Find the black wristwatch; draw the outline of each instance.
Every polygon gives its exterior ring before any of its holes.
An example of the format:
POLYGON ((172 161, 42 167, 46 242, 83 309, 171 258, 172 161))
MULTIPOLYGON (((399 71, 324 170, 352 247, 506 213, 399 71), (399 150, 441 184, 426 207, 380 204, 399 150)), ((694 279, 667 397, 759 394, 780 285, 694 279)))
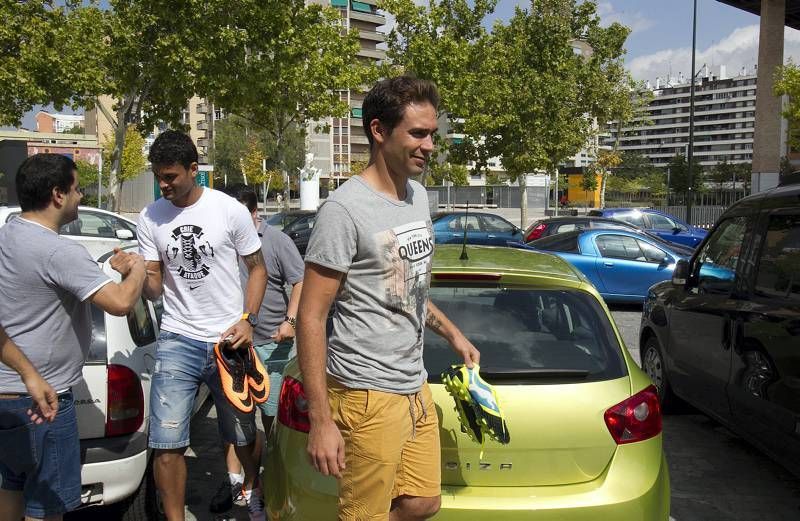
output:
POLYGON ((290 324, 290 326, 294 329, 296 329, 296 317, 289 316, 287 315, 284 320, 286 320, 284 321, 290 324))
POLYGON ((258 325, 259 321, 258 315, 257 314, 249 313, 245 313, 242 315, 242 319, 245 320, 254 328, 258 325))

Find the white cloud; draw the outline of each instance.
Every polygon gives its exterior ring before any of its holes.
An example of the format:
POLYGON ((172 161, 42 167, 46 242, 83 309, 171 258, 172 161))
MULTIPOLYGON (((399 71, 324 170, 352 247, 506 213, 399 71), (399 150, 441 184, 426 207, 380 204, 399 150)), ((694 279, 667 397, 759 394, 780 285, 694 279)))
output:
POLYGON ((652 27, 655 23, 653 20, 647 17, 641 12, 636 12, 616 11, 611 2, 606 1, 602 1, 597 4, 597 11, 603 25, 610 25, 611 23, 618 22, 630 28, 632 33, 640 32, 652 27))
MULTIPOLYGON (((745 66, 751 74, 757 62, 758 50, 759 26, 755 24, 733 30, 728 36, 704 49, 696 49, 696 67, 698 71, 706 63, 715 75, 722 64, 726 66, 728 76, 736 76, 745 66)), ((657 77, 666 78, 670 71, 675 78, 681 73, 688 79, 691 66, 691 46, 668 49, 635 58, 628 63, 628 68, 636 79, 654 81, 657 77)), ((796 63, 800 58, 800 32, 786 27, 785 31, 784 60, 793 59, 796 63)))

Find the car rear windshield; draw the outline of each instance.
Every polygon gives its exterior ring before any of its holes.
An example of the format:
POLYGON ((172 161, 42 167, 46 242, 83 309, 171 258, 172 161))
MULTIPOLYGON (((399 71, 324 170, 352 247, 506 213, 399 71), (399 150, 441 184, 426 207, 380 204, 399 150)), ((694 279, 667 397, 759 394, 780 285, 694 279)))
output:
MULTIPOLYGON (((554 383, 565 380, 574 381, 594 381, 615 379, 627 374, 619 343, 614 335, 610 321, 596 299, 589 294, 578 290, 549 290, 491 286, 484 287, 440 286, 430 288, 430 298, 450 320, 454 322, 481 353, 481 372, 486 380, 505 383, 554 383)), ((439 382, 441 373, 454 364, 463 363, 442 338, 428 329, 425 334, 424 360, 430 382, 439 382)))
POLYGON ((561 233, 529 242, 528 245, 542 250, 569 253, 580 253, 578 242, 579 231, 574 231, 570 232, 561 233))

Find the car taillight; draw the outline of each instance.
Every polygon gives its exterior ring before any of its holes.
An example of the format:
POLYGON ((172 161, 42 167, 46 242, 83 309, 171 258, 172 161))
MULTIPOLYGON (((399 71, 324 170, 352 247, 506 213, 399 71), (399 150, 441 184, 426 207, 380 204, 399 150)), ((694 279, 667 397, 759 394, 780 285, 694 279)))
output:
POLYGON ((282 385, 279 400, 277 417, 279 422, 290 428, 301 432, 308 433, 310 429, 308 410, 308 402, 301 382, 289 376, 285 376, 282 385))
POLYGON ((544 232, 546 228, 546 224, 540 223, 531 229, 531 230, 525 238, 525 242, 529 242, 540 238, 544 232))
POLYGON ((144 399, 141 383, 136 373, 126 366, 111 364, 107 366, 107 417, 105 429, 106 436, 117 436, 136 432, 142 424, 144 416, 144 399))
POLYGON ((662 416, 656 388, 652 385, 647 388, 605 411, 604 417, 606 424, 612 436, 617 444, 624 444, 646 440, 659 434, 662 430, 662 416))

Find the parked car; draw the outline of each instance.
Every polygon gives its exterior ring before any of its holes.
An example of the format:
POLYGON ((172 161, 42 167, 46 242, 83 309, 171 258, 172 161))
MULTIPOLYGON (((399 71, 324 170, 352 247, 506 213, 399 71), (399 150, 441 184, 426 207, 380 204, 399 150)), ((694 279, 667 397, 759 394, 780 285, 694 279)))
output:
MULTIPOLYGON (((137 223, 116 213, 92 207, 79 206, 77 219, 62 226, 60 234, 65 237, 78 241, 86 247, 93 256, 97 257, 111 250, 115 247, 124 247, 137 244, 137 223)), ((0 206, 0 226, 19 215, 22 209, 18 206, 0 206)))
MULTIPOLYGON (((484 446, 471 441, 459 422, 452 398, 441 383, 440 373, 460 361, 442 338, 426 332, 423 359, 440 421, 442 468, 442 504, 436 520, 492 519, 515 520, 558 520, 613 519, 659 521, 668 519, 670 498, 668 470, 662 449, 661 416, 654 386, 631 358, 597 291, 574 267, 553 255, 510 248, 468 246, 469 261, 460 260, 460 246, 437 246, 434 259, 430 297, 481 351, 481 375, 496 388, 506 418, 511 442, 506 446, 487 440, 484 446)), ((269 519, 331 521, 337 517, 337 483, 334 477, 324 477, 310 465, 306 450, 309 416, 302 378, 296 360, 288 363, 280 395, 278 417, 270 433, 264 475, 268 515, 269 519)))
POLYGON ((316 211, 305 212, 294 219, 282 229, 287 235, 292 239, 301 255, 305 256, 306 251, 316 219, 316 211))
POLYGON ((299 210, 291 210, 287 212, 281 211, 274 214, 265 219, 262 223, 275 227, 281 230, 284 230, 286 226, 293 222, 295 220, 301 217, 316 213, 315 211, 299 210))
MULTIPOLYGON (((156 340, 158 336, 158 318, 153 304, 142 298, 127 316, 121 317, 108 314, 92 305, 92 341, 83 371, 83 382, 73 389, 81 449, 82 507, 110 506, 107 518, 127 521, 154 520, 162 519, 151 471, 150 452, 147 446, 150 386, 156 359, 156 340)), ((121 276, 109 266, 110 252, 97 258, 104 272, 118 282, 121 276)), ((195 412, 210 393, 204 385, 195 400, 195 412)))
POLYGON ((688 248, 663 241, 642 231, 592 229, 559 234, 534 241, 523 247, 554 253, 580 270, 594 285, 607 302, 643 302, 649 288, 655 283, 671 279, 673 270, 678 260, 688 258, 692 252, 688 248))
POLYGON ((754 195, 737 202, 722 215, 709 235, 689 261, 679 261, 671 280, 656 285, 650 290, 643 310, 640 341, 643 366, 655 383, 665 407, 679 398, 698 408, 752 443, 800 476, 800 176, 770 191, 754 195))
POLYGON ((553 235, 573 231, 579 231, 587 229, 617 229, 638 231, 642 229, 632 224, 622 221, 606 218, 594 216, 558 216, 534 221, 525 231, 523 235, 523 242, 528 242, 553 235))
POLYGON ((590 210, 587 215, 605 217, 626 222, 656 235, 669 242, 673 242, 695 248, 707 234, 706 230, 689 225, 683 221, 671 215, 656 210, 648 209, 614 208, 606 208, 599 210, 590 210))
POLYGON ((503 218, 494 214, 470 211, 464 212, 438 213, 432 217, 435 244, 461 244, 464 240, 464 233, 466 229, 466 240, 468 244, 491 245, 506 246, 508 242, 519 242, 522 238, 522 230, 503 218))

